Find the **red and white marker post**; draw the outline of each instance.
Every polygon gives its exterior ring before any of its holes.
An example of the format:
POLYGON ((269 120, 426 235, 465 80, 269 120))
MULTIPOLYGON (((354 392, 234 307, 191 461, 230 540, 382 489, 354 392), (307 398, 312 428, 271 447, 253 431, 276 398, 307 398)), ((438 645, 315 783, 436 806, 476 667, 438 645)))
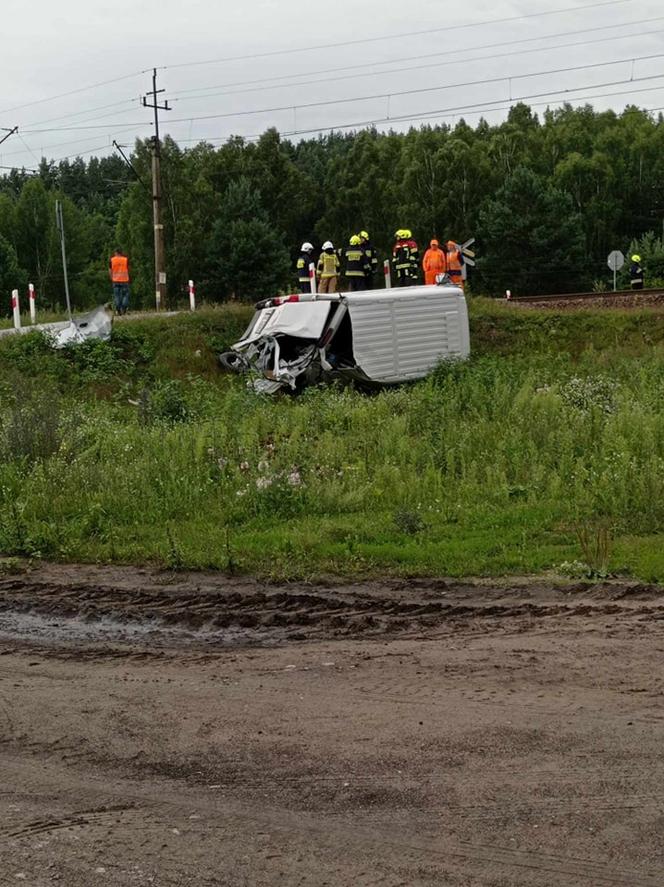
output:
POLYGON ((309 263, 309 276, 311 292, 314 297, 317 293, 316 278, 316 269, 314 263, 309 263))
POLYGON ((17 330, 21 328, 21 318, 20 311, 19 292, 17 288, 12 291, 12 300, 13 320, 14 326, 17 330))
POLYGON ((385 280, 385 285, 387 289, 391 288, 391 274, 390 263, 389 259, 385 259, 383 264, 383 268, 385 280))
POLYGON ((30 315, 30 321, 33 326, 36 322, 36 296, 34 284, 29 283, 28 288, 29 303, 30 315))
POLYGON ((195 290, 194 281, 189 279, 188 284, 189 299, 190 305, 190 309, 193 313, 196 309, 195 290))

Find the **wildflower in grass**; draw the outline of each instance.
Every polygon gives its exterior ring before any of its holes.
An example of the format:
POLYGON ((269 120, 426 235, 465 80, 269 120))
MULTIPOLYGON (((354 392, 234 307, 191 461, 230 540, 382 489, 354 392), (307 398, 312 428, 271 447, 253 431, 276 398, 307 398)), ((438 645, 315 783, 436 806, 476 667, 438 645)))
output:
POLYGON ((573 377, 559 387, 559 392, 561 397, 568 406, 587 412, 595 409, 606 414, 614 413, 618 385, 611 379, 599 375, 584 378, 573 377))
POLYGON ((302 485, 302 478, 299 470, 295 468, 288 474, 287 479, 289 485, 295 487, 302 485))

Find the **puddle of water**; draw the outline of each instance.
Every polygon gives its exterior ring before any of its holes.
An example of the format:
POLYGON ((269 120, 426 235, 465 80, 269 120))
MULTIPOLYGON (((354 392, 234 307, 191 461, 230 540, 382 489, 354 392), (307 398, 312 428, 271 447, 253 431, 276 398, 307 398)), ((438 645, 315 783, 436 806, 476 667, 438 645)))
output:
POLYGON ((0 641, 28 641, 51 645, 73 645, 107 643, 115 646, 165 648, 192 648, 249 645, 273 645, 284 638, 276 638, 274 630, 259 630, 239 627, 190 629, 171 625, 166 626, 156 621, 142 622, 121 622, 108 618, 91 621, 84 620, 77 617, 66 618, 29 612, 0 612, 0 641))

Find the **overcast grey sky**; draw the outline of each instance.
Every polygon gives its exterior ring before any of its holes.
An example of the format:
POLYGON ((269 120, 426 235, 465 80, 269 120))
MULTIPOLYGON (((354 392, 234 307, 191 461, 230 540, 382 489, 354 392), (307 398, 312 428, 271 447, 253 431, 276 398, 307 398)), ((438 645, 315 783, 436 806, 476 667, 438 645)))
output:
POLYGON ((252 136, 272 125, 287 134, 375 121, 380 129, 403 128, 425 121, 453 123, 462 116, 473 125, 483 116, 494 122, 504 117, 509 103, 522 97, 540 111, 564 101, 591 101, 596 107, 621 109, 628 103, 658 109, 664 105, 664 4, 659 0, 633 0, 580 9, 603 0, 497 0, 491 4, 450 0, 411 0, 403 5, 374 0, 306 4, 292 0, 211 0, 128 2, 3 0, 1 14, 3 38, 0 60, 0 126, 21 128, 0 147, 0 164, 34 167, 43 153, 49 158, 110 153, 113 139, 131 145, 135 138, 152 135, 151 114, 140 107, 139 96, 150 88, 150 68, 165 66, 158 79, 174 109, 163 115, 163 129, 187 147, 204 138, 219 143, 232 134, 252 136), (563 67, 598 66, 553 74, 563 67), (116 78, 123 79, 90 89, 84 88, 116 78), (630 60, 660 53, 661 58, 630 60), (340 100, 335 105, 306 106, 340 100), (399 96, 407 90, 428 90, 399 96))

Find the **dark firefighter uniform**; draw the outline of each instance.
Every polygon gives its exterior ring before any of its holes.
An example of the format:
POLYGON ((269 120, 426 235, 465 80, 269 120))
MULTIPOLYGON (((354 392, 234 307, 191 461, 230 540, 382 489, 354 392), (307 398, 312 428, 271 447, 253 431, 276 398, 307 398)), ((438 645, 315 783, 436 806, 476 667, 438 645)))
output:
POLYGON ((396 241, 393 248, 392 263, 395 273, 398 286, 409 286, 417 283, 417 279, 419 263, 419 252, 417 244, 413 239, 410 231, 406 229, 400 229, 396 234, 396 241))
POLYGON ((631 257, 630 274, 630 278, 631 288, 634 290, 641 290, 644 286, 644 272, 641 263, 641 258, 638 254, 631 257))
POLYGON ((373 245, 370 240, 368 232, 362 231, 359 236, 368 261, 370 265, 370 269, 366 272, 365 286, 367 290, 372 289, 374 284, 374 277, 378 269, 378 262, 377 253, 373 245))
POLYGON ((296 268, 300 290, 303 294, 311 291, 311 287, 309 267, 313 260, 312 258, 313 246, 306 242, 302 247, 301 252, 296 264, 296 268))
POLYGON ((349 245, 344 252, 345 266, 344 274, 350 291, 363 291, 367 288, 366 283, 367 275, 371 268, 371 264, 369 259, 358 235, 354 235, 350 238, 349 245))

